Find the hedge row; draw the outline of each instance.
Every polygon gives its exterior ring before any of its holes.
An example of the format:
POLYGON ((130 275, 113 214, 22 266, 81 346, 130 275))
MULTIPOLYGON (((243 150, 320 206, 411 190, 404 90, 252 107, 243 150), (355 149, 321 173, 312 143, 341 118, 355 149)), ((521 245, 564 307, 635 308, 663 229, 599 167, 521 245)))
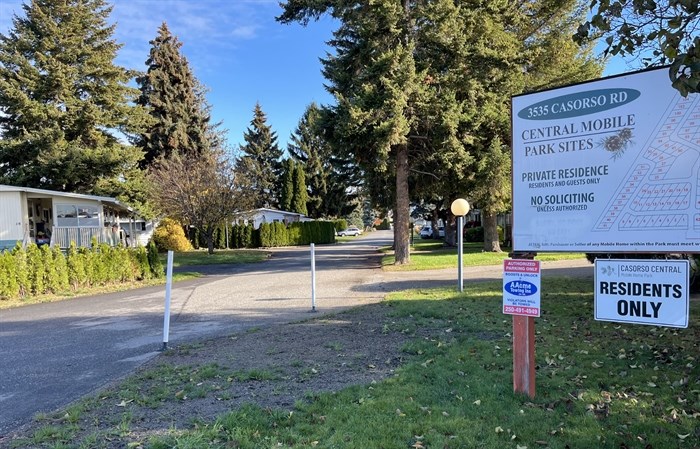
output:
MULTIPOLYGON (((464 237, 465 242, 484 242, 484 227, 474 227, 472 228, 465 228, 465 232, 464 237)), ((502 242, 504 241, 504 231, 502 227, 498 225, 497 230, 499 237, 499 241, 502 242)))
POLYGON ((57 294, 86 287, 97 286, 162 277, 163 268, 158 257, 156 246, 150 243, 148 249, 141 247, 137 248, 111 247, 106 244, 99 244, 93 239, 91 248, 77 248, 73 241, 65 254, 57 247, 41 246, 31 244, 24 248, 19 244, 12 250, 0 253, 0 298, 9 299, 46 294, 57 294))
MULTIPOLYGON (((238 224, 228 227, 228 249, 242 248, 276 247, 283 246, 306 245, 313 243, 334 243, 336 230, 340 224, 344 230, 347 225, 347 220, 337 220, 335 221, 319 221, 297 222, 286 225, 280 222, 268 223, 262 223, 259 229, 255 230, 252 225, 238 224)), ((222 226, 214 232, 214 249, 226 249, 226 229, 222 226)), ((205 242, 196 229, 191 229, 189 238, 193 246, 197 248, 205 246, 205 242)))

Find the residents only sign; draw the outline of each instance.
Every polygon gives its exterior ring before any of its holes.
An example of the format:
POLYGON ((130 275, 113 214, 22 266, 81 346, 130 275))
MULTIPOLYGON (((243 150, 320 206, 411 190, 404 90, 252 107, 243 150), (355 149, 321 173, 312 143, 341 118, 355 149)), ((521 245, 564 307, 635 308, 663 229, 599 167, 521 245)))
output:
POLYGON ((539 261, 531 260, 506 259, 504 262, 503 285, 503 314, 540 317, 540 284, 541 274, 539 261))
POLYGON ((595 320, 686 328, 688 327, 689 305, 689 261, 682 260, 596 259, 595 264, 595 291, 594 296, 595 320))
POLYGON ((519 251, 642 252, 700 252, 700 139, 700 95, 682 96, 670 85, 667 68, 660 68, 512 97, 513 201, 513 249, 519 251))

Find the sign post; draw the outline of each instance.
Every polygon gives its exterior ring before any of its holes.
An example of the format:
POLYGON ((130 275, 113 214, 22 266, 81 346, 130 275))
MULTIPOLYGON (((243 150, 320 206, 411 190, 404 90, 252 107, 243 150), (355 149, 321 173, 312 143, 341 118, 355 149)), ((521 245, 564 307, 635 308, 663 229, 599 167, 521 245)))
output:
POLYGON ((535 395, 535 328, 534 317, 540 317, 540 262, 529 259, 505 259, 504 263, 503 286, 503 313, 513 315, 513 388, 515 392, 524 393, 533 399, 535 395))

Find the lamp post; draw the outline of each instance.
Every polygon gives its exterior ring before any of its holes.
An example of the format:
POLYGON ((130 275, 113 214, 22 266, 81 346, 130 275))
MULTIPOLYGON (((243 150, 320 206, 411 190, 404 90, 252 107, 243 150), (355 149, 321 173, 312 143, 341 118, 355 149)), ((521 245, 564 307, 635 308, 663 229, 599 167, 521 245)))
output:
POLYGON ((453 201, 451 205, 451 211, 457 218, 457 234, 458 256, 458 284, 459 292, 463 292, 463 235, 464 217, 469 211, 470 207, 468 203, 465 199, 460 198, 453 201))

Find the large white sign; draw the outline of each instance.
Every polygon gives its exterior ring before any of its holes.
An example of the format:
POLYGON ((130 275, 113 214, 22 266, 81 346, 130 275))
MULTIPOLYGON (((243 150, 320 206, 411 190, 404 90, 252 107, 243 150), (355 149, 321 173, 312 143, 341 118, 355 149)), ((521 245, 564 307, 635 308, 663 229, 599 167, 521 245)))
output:
POLYGON ((507 259, 504 262, 503 285, 503 314, 540 317, 541 287, 541 280, 540 261, 533 260, 507 259))
POLYGON ((671 87, 667 68, 661 68, 512 98, 513 130, 513 248, 520 251, 651 252, 700 252, 700 94, 691 94, 685 99, 671 87))
POLYGON ((607 259, 596 259, 595 264, 595 272, 594 315, 596 320, 687 328, 689 312, 689 294, 688 290, 689 262, 685 260, 671 260, 607 259))

